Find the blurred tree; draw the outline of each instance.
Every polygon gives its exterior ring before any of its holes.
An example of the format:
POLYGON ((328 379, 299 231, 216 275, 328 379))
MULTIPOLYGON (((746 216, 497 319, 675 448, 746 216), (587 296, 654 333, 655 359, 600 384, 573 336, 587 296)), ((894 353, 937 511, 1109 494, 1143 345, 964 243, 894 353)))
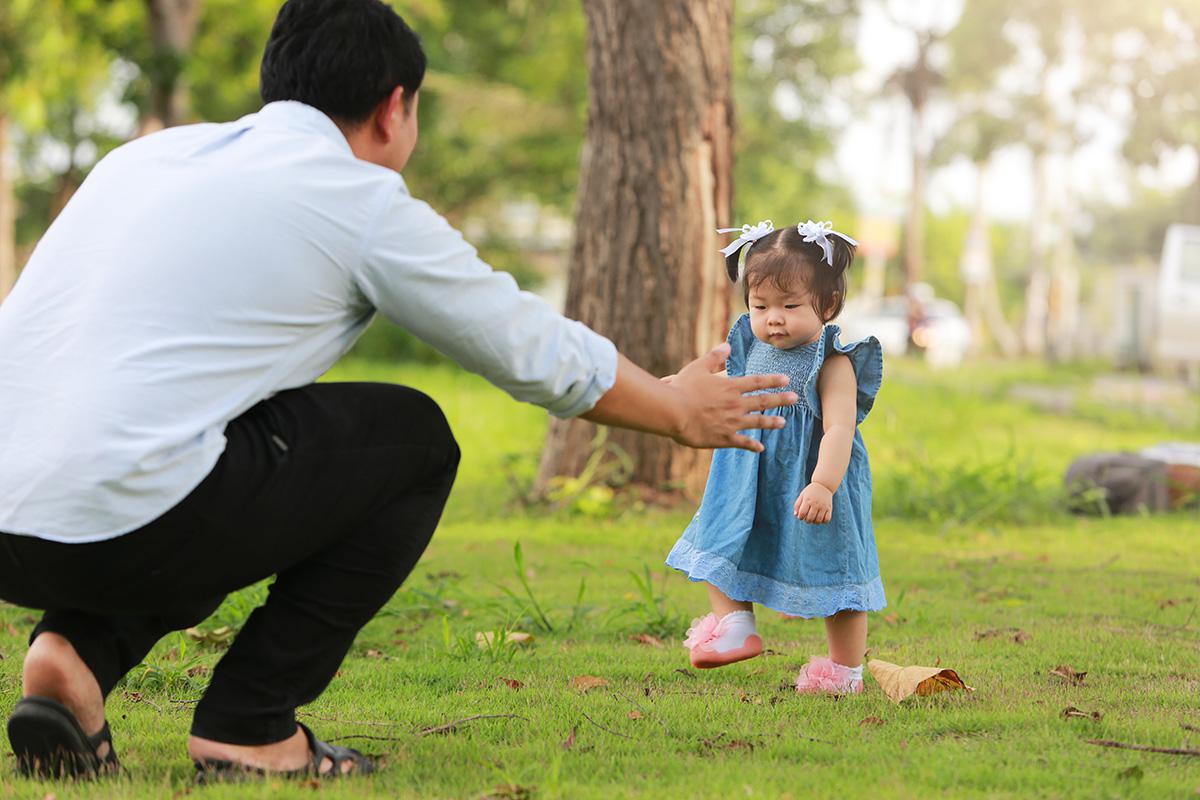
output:
POLYGON ((729 224, 753 222, 766 218, 802 221, 809 218, 834 219, 844 229, 854 214, 853 202, 846 187, 831 184, 821 176, 821 161, 831 154, 834 128, 844 125, 855 109, 856 99, 847 79, 860 66, 853 42, 861 9, 861 0, 798 0, 783 4, 767 0, 741 0, 735 4, 733 57, 734 95, 737 114, 734 165, 735 213, 729 224))
MULTIPOLYGON (((957 22, 956 2, 909 2, 900 12, 890 0, 883 0, 882 7, 897 27, 910 33, 915 43, 915 55, 912 63, 901 66, 887 80, 885 88, 904 97, 910 110, 911 185, 904 239, 903 265, 907 290, 923 280, 925 196, 929 158, 934 145, 926 119, 928 108, 934 94, 944 82, 945 76, 934 63, 934 50, 944 49, 943 40, 957 22)), ((915 308, 910 316, 920 317, 920 310, 915 308)))
MULTIPOLYGON (((606 335, 635 362, 657 375, 671 373, 723 338, 730 313, 730 294, 714 228, 730 218, 733 116, 730 55, 732 11, 731 0, 586 0, 590 101, 566 313, 606 335)), ((633 458, 633 480, 659 491, 683 487, 698 493, 705 476, 709 455, 635 432, 613 430, 607 441, 633 458)), ((579 476, 590 456, 596 427, 580 420, 553 420, 540 467, 539 485, 544 488, 554 476, 579 476)))

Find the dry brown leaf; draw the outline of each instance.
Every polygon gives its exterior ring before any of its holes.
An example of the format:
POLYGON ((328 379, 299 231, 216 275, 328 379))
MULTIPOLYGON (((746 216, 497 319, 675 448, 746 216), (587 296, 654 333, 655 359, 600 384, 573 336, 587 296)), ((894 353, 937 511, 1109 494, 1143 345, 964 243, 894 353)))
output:
POLYGON ((1067 706, 1061 713, 1062 718, 1087 718, 1096 721, 1100 721, 1103 715, 1099 711, 1086 712, 1073 706, 1067 706))
POLYGON ((885 724, 884 720, 875 716, 868 716, 859 721, 860 726, 881 726, 885 724))
POLYGON ((890 625, 899 625, 907 621, 897 613, 891 613, 883 617, 884 622, 890 625))
POLYGON ((1077 671, 1069 665, 1060 665, 1052 669, 1049 674, 1063 679, 1072 685, 1084 685, 1084 677, 1088 674, 1086 671, 1082 672, 1077 671))
POLYGON ((235 636, 236 632, 231 626, 222 626, 211 630, 204 631, 196 627, 186 629, 185 634, 190 638, 197 641, 213 644, 223 644, 228 642, 235 636))
POLYGON ((1018 630, 1013 636, 1013 641, 1017 644, 1023 644, 1032 639, 1032 636, 1023 630, 1018 630))
POLYGON ((890 699, 897 703, 914 694, 923 696, 945 691, 960 689, 970 692, 975 690, 963 682, 953 669, 934 667, 911 666, 901 667, 886 661, 872 660, 868 665, 870 671, 890 699))
POLYGON ((586 692, 590 690, 607 686, 610 683, 605 679, 595 676, 583 675, 572 678, 571 683, 572 688, 581 692, 586 692))
POLYGON ((566 740, 562 741, 562 748, 565 750, 569 750, 574 746, 576 738, 577 728, 573 726, 566 740))
POLYGON ((643 633, 630 637, 635 641, 653 647, 664 647, 663 642, 659 638, 647 633, 643 633))
POLYGON ((378 659, 379 658, 384 658, 385 654, 381 651, 377 649, 367 649, 365 652, 366 657, 378 659))
POLYGON ((628 718, 632 720, 640 719, 644 716, 640 711, 635 709, 629 712, 628 718))
POLYGON ((510 678, 501 678, 500 680, 510 688, 514 690, 518 690, 524 687, 524 684, 518 680, 510 678))

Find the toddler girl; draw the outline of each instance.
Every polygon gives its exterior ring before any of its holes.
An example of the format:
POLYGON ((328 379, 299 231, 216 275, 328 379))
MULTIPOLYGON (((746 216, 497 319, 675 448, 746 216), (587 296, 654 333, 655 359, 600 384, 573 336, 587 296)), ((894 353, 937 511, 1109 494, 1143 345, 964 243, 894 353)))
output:
POLYGON ((765 445, 762 453, 730 448, 715 451, 701 507, 667 558, 667 564, 686 573, 691 580, 706 583, 713 613, 694 621, 685 643, 695 668, 717 667, 757 656, 763 651, 752 609, 755 602, 792 616, 825 618, 830 658, 814 657, 801 671, 795 687, 805 693, 861 693, 862 663, 866 648, 867 613, 885 606, 871 518, 871 480, 866 449, 857 427, 870 411, 882 379, 882 350, 874 337, 844 346, 838 339, 839 327, 827 323, 839 314, 845 301, 847 271, 857 243, 825 223, 808 222, 778 230, 766 221, 741 228, 742 236, 723 250, 730 279, 741 282, 749 313, 738 319, 729 334, 728 375, 783 373, 791 378, 790 386, 763 391, 795 391, 800 399, 795 405, 763 412, 786 417, 783 429, 743 431, 765 445))

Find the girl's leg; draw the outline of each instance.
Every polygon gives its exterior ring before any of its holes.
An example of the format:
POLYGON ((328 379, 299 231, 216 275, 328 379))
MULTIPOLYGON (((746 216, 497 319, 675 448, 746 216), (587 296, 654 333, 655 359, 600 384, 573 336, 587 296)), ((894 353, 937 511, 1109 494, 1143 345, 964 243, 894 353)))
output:
POLYGON ((710 584, 706 584, 709 596, 711 607, 714 613, 720 618, 734 611, 753 611, 753 604, 745 601, 738 601, 730 599, 716 587, 710 584))
POLYGON ((796 691, 807 694, 853 694, 863 691, 862 664, 866 648, 867 614, 861 611, 843 610, 825 620, 830 658, 814 657, 802 669, 796 681, 796 691))
POLYGON ((826 627, 830 658, 836 664, 853 668, 862 664, 866 649, 867 627, 867 613, 862 611, 844 610, 826 619, 826 627))
POLYGON ((762 650, 762 642, 757 633, 751 602, 732 600, 714 586, 707 585, 713 612, 705 617, 694 621, 683 644, 690 649, 690 659, 693 666, 702 669, 722 666, 758 656, 762 650))

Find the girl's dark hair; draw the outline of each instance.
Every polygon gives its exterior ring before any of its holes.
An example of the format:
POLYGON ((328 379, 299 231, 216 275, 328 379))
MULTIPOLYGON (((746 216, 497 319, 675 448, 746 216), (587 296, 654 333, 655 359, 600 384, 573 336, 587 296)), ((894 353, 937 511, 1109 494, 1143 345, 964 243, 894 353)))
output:
POLYGON ((745 263, 742 279, 745 305, 749 306, 749 291, 767 281, 771 282, 782 291, 789 292, 802 285, 811 295, 814 309, 824 323, 836 318, 844 306, 846 293, 846 272, 855 256, 855 247, 840 237, 830 234, 827 239, 833 246, 833 266, 826 263, 823 249, 815 242, 806 242, 794 224, 775 231, 726 257, 726 268, 731 281, 737 282, 739 258, 744 253, 745 263))
POLYGON ((407 103, 421 86, 427 63, 418 36, 391 7, 380 0, 287 0, 278 13, 266 45, 260 69, 260 94, 264 103, 292 99, 317 108, 333 119, 352 125, 365 121, 380 102, 388 97, 397 86, 403 86, 407 103))

